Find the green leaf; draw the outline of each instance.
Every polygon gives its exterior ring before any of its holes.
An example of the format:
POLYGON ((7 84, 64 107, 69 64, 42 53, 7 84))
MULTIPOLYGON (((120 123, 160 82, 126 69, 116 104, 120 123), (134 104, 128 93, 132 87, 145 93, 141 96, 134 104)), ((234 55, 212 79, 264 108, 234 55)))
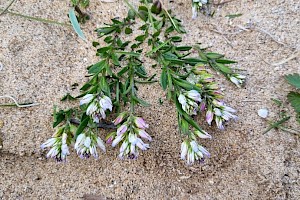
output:
POLYGON ((119 76, 121 76, 129 70, 129 67, 127 66, 125 67, 124 67, 116 74, 119 76))
POLYGON ((64 97, 62 97, 61 101, 66 101, 67 100, 71 101, 77 99, 69 94, 71 93, 67 93, 64 97))
POLYGON ((56 112, 56 107, 54 107, 53 118, 53 128, 54 128, 59 124, 65 119, 65 114, 63 110, 61 110, 58 112, 56 112))
POLYGON ((114 53, 112 53, 111 57, 114 65, 119 66, 120 66, 120 64, 118 59, 119 59, 117 55, 114 53))
POLYGON ((288 82, 290 84, 294 86, 298 89, 300 89, 300 75, 296 73, 292 74, 290 74, 285 76, 285 78, 288 82))
POLYGON ((99 81, 100 87, 105 94, 109 96, 111 95, 109 95, 110 93, 110 89, 106 79, 104 76, 101 76, 100 79, 100 83, 99 81))
POLYGON ((188 51, 192 49, 192 47, 190 46, 180 46, 176 47, 176 50, 179 51, 188 51))
POLYGON ((93 41, 92 43, 93 47, 95 47, 99 45, 99 42, 93 41))
POLYGON ((146 36, 147 35, 140 35, 136 37, 135 40, 141 42, 143 42, 145 40, 146 36))
POLYGON ((101 28, 100 28, 96 30, 99 35, 101 36, 109 34, 116 30, 116 28, 114 27, 103 27, 101 28))
POLYGON ((125 34, 131 34, 132 33, 132 29, 128 27, 126 27, 125 30, 125 34))
POLYGON ((181 42, 182 41, 182 37, 178 36, 172 36, 174 37, 170 37, 171 41, 176 42, 181 42))
POLYGON ((160 83, 164 91, 165 90, 166 90, 168 82, 166 70, 165 69, 163 70, 162 71, 160 79, 160 83))
POLYGON ((211 53, 206 53, 206 56, 211 59, 218 59, 224 57, 224 55, 216 53, 209 52, 211 53))
POLYGON ((145 107, 149 107, 151 105, 149 103, 135 96, 132 96, 133 99, 140 104, 145 107))
POLYGON ((289 92, 288 97, 287 95, 288 100, 291 104, 295 111, 295 112, 300 113, 300 93, 294 92, 289 92))
POLYGON ((184 60, 186 64, 195 65, 201 63, 208 63, 206 61, 198 58, 185 58, 181 60, 184 60))
POLYGON ((89 120, 89 116, 88 116, 84 113, 82 116, 81 121, 79 125, 75 134, 75 138, 80 134, 81 134, 87 125, 89 120))
POLYGON ((99 73, 104 69, 106 62, 107 61, 103 60, 95 64, 90 68, 89 67, 88 73, 91 74, 95 74, 99 73))
POLYGON ((80 38, 86 41, 86 39, 81 29, 76 16, 75 13, 74 8, 71 8, 69 11, 69 18, 74 30, 75 30, 75 31, 80 38))
POLYGON ((223 59, 217 59, 215 61, 218 63, 225 64, 229 64, 238 63, 236 61, 223 59))
POLYGON ((231 69, 223 64, 219 63, 217 63, 215 64, 218 69, 223 72, 227 74, 228 74, 232 73, 231 69))
POLYGON ((128 55, 136 57, 139 57, 141 55, 138 53, 132 52, 120 51, 116 51, 114 52, 120 54, 124 55, 128 55))
POLYGON ((131 9, 129 9, 128 12, 127 16, 128 18, 133 20, 134 18, 135 20, 135 12, 131 9))

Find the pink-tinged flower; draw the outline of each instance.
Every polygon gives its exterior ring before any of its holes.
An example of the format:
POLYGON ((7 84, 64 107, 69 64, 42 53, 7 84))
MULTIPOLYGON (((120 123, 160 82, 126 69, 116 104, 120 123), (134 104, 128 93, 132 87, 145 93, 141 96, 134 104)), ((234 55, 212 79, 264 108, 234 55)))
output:
POLYGON ((197 102, 201 102, 201 97, 199 92, 195 90, 191 90, 186 93, 186 94, 188 98, 193 100, 197 102))
POLYGON ((106 141, 107 144, 112 144, 114 137, 110 136, 112 137, 109 137, 106 141))
POLYGON ((185 158, 188 152, 188 145, 186 141, 184 141, 183 143, 182 141, 181 148, 181 159, 184 160, 185 160, 185 158))
POLYGON ((223 121, 221 117, 216 116, 215 119, 217 127, 221 130, 225 130, 224 129, 223 121))
POLYGON ((142 150, 147 150, 149 148, 149 144, 144 143, 140 138, 137 138, 136 146, 137 146, 142 150))
POLYGON ((201 132, 197 130, 194 132, 196 136, 197 135, 199 138, 206 139, 212 139, 212 136, 206 132, 205 131, 201 131, 201 132))
POLYGON ((114 125, 117 125, 121 123, 128 114, 128 112, 123 112, 119 114, 117 118, 113 121, 114 125))
POLYGON ((222 106, 225 108, 222 108, 226 111, 234 113, 236 112, 236 110, 228 106, 222 106))
POLYGON ((148 126, 150 125, 146 124, 144 120, 140 117, 136 117, 134 118, 134 122, 136 126, 137 127, 143 129, 150 127, 148 126))
POLYGON ((209 125, 211 125, 212 120, 213 122, 213 117, 214 115, 211 109, 208 109, 207 113, 206 111, 206 120, 209 125))
POLYGON ((201 112, 205 111, 206 107, 206 102, 204 101, 203 100, 200 104, 200 110, 201 112))
POLYGON ((208 157, 212 156, 211 155, 203 146, 199 145, 198 148, 202 153, 204 155, 208 157))
POLYGON ((114 139, 112 143, 112 147, 115 147, 124 137, 124 135, 120 135, 118 136, 114 139))
POLYGON ((120 126, 117 130, 117 136, 124 134, 127 130, 128 128, 127 124, 124 123, 124 124, 120 126))
POLYGON ((152 139, 150 135, 144 130, 142 129, 137 129, 137 132, 139 135, 141 137, 148 140, 148 141, 152 141, 152 139))
POLYGON ((80 102, 80 105, 87 104, 91 102, 93 100, 94 96, 93 94, 86 94, 82 99, 80 102))

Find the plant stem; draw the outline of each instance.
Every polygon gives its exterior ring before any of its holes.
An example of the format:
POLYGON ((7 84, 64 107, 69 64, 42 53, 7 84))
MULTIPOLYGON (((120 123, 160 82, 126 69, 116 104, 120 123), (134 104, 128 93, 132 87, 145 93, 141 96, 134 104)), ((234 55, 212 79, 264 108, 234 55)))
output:
POLYGON ((8 6, 0 13, 0 16, 4 14, 5 14, 5 13, 11 6, 15 1, 16 0, 12 0, 8 6))
MULTIPOLYGON (((8 10, 4 12, 11 14, 12 15, 13 15, 25 18, 31 20, 38 21, 44 23, 55 24, 59 25, 66 26, 70 27, 72 25, 68 24, 67 24, 51 20, 41 18, 29 16, 17 13, 16 13, 8 10)), ((4 10, 0 8, 0 11, 4 11, 4 10)))
POLYGON ((134 68, 132 64, 131 63, 131 58, 129 59, 130 73, 130 85, 131 89, 130 100, 130 113, 133 114, 134 112, 134 101, 133 96, 135 95, 134 92, 135 94, 134 87, 134 68))

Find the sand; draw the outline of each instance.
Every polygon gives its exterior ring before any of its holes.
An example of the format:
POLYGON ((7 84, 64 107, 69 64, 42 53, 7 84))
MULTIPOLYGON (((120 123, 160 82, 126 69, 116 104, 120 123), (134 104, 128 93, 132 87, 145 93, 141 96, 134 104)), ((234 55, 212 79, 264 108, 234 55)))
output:
MULTIPOLYGON (((0 199, 183 199, 300 199, 299 178, 300 163, 299 140, 296 136, 282 131, 272 130, 266 134, 261 134, 268 126, 267 120, 260 118, 257 114, 257 109, 266 108, 270 110, 269 119, 275 118, 278 110, 269 98, 277 98, 283 100, 292 87, 285 82, 283 75, 295 72, 300 73, 299 57, 277 66, 270 65, 289 57, 299 48, 300 2, 279 0, 254 1, 248 0, 234 1, 214 8, 216 12, 213 18, 201 15, 195 20, 191 19, 190 1, 179 0, 172 3, 165 1, 164 5, 171 9, 181 18, 188 33, 184 37, 183 43, 188 44, 199 42, 205 47, 210 46, 212 51, 224 53, 227 57, 238 61, 237 68, 246 70, 247 80, 245 87, 238 89, 218 75, 221 85, 225 90, 227 103, 238 110, 239 121, 227 124, 226 131, 220 131, 206 126, 201 118, 197 120, 213 136, 212 140, 201 141, 213 156, 202 165, 187 166, 179 158, 181 140, 177 131, 174 105, 164 101, 163 105, 159 104, 158 98, 166 99, 157 82, 139 89, 140 96, 148 99, 152 106, 146 109, 138 108, 138 114, 144 117, 150 125, 149 131, 154 139, 149 150, 141 154, 137 161, 122 161, 117 158, 118 150, 108 147, 107 154, 101 154, 99 160, 80 160, 73 152, 66 164, 58 164, 51 160, 47 160, 38 146, 53 134, 51 113, 54 104, 66 109, 70 104, 60 102, 60 98, 68 92, 78 95, 78 89, 73 91, 70 86, 74 83, 83 84, 86 80, 86 67, 96 62, 95 50, 90 43, 98 40, 94 30, 112 18, 125 16, 127 8, 123 2, 103 3, 92 1, 88 11, 92 19, 82 27, 88 42, 83 41, 68 27, 32 21, 7 14, 0 16, 0 62, 4 65, 0 75, 0 95, 11 95, 21 102, 39 102, 39 106, 21 109, 12 107, 0 108, 0 121, 4 124, 0 129, 0 135, 3 144, 0 153, 0 199), (230 20, 225 15, 243 13, 240 17, 230 20), (250 27, 252 28, 239 33, 240 27, 250 27)), ((58 0, 44 1, 34 0, 18 0, 10 9, 28 15, 67 22, 68 2, 58 0)), ((299 129, 294 118, 287 124, 299 129)), ((0 0, 0 8, 4 8, 9 2, 0 0)), ((9 102, 1 99, 1 103, 9 102)), ((132 1, 136 6, 138 1, 132 1)))

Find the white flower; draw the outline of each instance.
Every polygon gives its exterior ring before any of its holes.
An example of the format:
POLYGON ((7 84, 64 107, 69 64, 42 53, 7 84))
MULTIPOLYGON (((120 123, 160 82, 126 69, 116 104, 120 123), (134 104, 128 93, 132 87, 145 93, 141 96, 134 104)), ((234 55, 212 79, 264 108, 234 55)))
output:
POLYGON ((98 108, 97 107, 96 103, 94 102, 90 104, 87 109, 86 112, 87 115, 91 115, 96 112, 98 108))
POLYGON ((195 101, 200 102, 201 102, 201 96, 199 92, 195 90, 191 90, 186 93, 188 98, 189 98, 195 101))
POLYGON ((204 159, 204 157, 210 157, 210 153, 202 146, 198 144, 196 140, 193 140, 189 142, 188 141, 184 141, 181 146, 181 159, 186 160, 186 163, 189 165, 193 164, 196 161, 202 162, 204 159))
POLYGON ((185 140, 183 143, 182 141, 181 148, 181 159, 184 160, 185 160, 185 158, 187 154, 188 150, 188 146, 185 140))
MULTIPOLYGON (((191 98, 186 98, 186 96, 182 94, 181 93, 178 97, 178 100, 182 107, 182 108, 187 114, 192 115, 196 115, 198 110, 198 105, 192 98, 199 100, 199 98, 196 93, 192 91, 189 95, 190 95, 191 98)), ((187 92, 186 94, 188 94, 187 92)), ((201 98, 200 99, 201 101, 201 98)))
POLYGON ((178 98, 179 103, 181 104, 183 109, 184 109, 184 106, 185 108, 187 104, 186 97, 182 94, 180 94, 178 98))
POLYGON ((44 143, 41 145, 41 149, 45 149, 45 148, 53 146, 56 141, 57 143, 57 138, 51 138, 49 139, 44 143))
POLYGON ((80 102, 80 105, 87 104, 91 102, 91 101, 94 97, 94 95, 92 94, 86 94, 82 99, 80 102))
POLYGON ((112 111, 112 102, 110 98, 104 95, 103 95, 99 102, 100 102, 100 106, 101 106, 103 110, 105 110, 110 109, 108 110, 112 111))
MULTIPOLYGON (((58 162, 66 161, 66 157, 70 154, 69 151, 67 143, 67 139, 68 135, 64 132, 58 132, 63 135, 57 135, 57 137, 54 137, 49 139, 44 143, 41 146, 42 149, 49 147, 51 147, 51 148, 47 154, 46 157, 49 158, 53 158, 58 162)), ((62 130, 64 129, 59 129, 62 130)))
POLYGON ((210 139, 213 137, 211 135, 206 132, 202 130, 201 132, 197 130, 194 132, 199 138, 206 139, 210 139))
POLYGON ((120 135, 118 136, 114 139, 112 143, 112 147, 115 147, 124 137, 124 135, 120 135))
POLYGON ((82 159, 87 158, 88 158, 92 155, 93 157, 97 159, 98 157, 97 146, 102 150, 105 152, 105 146, 103 142, 100 137, 99 137, 94 133, 90 131, 89 133, 82 133, 77 137, 76 142, 74 147, 77 153, 82 159))
POLYGON ((245 81, 246 76, 238 74, 231 74, 229 77, 230 81, 234 83, 237 87, 241 87, 241 86, 245 81))
POLYGON ((87 109, 86 110, 86 114, 92 117, 94 122, 98 124, 101 119, 105 119, 106 118, 106 114, 105 111, 108 110, 112 111, 113 106, 112 103, 111 99, 107 96, 103 95, 96 98, 94 98, 94 95, 87 95, 81 100, 81 104, 88 103, 90 103, 87 109))

